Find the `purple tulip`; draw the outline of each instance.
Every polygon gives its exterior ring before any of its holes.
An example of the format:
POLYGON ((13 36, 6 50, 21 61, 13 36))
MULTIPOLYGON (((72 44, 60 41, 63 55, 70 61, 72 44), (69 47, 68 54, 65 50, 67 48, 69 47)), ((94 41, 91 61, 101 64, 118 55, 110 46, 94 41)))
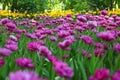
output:
POLYGON ((57 32, 59 33, 57 34, 59 38, 64 38, 69 35, 71 34, 67 31, 63 30, 59 31, 61 32, 57 32))
POLYGON ((66 63, 59 60, 57 60, 53 62, 54 68, 57 74, 61 77, 68 78, 69 80, 72 76, 73 78, 74 73, 72 69, 73 68, 68 67, 68 65, 66 63))
POLYGON ((114 50, 118 52, 120 52, 120 44, 118 43, 114 45, 114 50))
POLYGON ((6 24, 6 27, 9 29, 15 29, 16 27, 16 25, 14 23, 10 22, 6 24))
POLYGON ((0 48, 0 55, 5 56, 9 56, 12 52, 12 51, 6 48, 0 48))
POLYGON ((43 39, 47 37, 47 35, 45 34, 43 35, 42 35, 38 38, 42 40, 43 39))
POLYGON ((87 20, 87 18, 83 16, 78 16, 77 19, 82 22, 86 22, 87 20))
POLYGON ((87 56, 88 52, 86 50, 82 50, 82 54, 83 56, 87 56))
POLYGON ((25 33, 25 35, 29 38, 34 39, 38 39, 36 38, 38 37, 33 34, 29 33, 25 33))
POLYGON ((12 35, 10 35, 10 39, 17 42, 18 40, 16 36, 12 35))
POLYGON ((53 36, 51 36, 49 37, 51 41, 57 42, 57 38, 53 36))
POLYGON ((37 43, 39 42, 28 42, 27 45, 27 49, 31 51, 37 51, 40 44, 37 43))
POLYGON ((10 39, 7 39, 6 42, 6 44, 12 44, 16 45, 18 43, 10 39))
POLYGON ((92 58, 92 54, 90 52, 87 56, 88 59, 91 59, 92 58))
POLYGON ((110 76, 110 71, 107 69, 103 68, 101 69, 97 69, 94 74, 94 75, 89 78, 89 80, 108 80, 108 79, 110 76))
POLYGON ((4 48, 6 48, 12 51, 17 51, 18 50, 18 46, 15 44, 8 44, 4 46, 6 47, 4 48))
POLYGON ((95 43, 95 47, 98 48, 103 48, 103 44, 98 42, 99 43, 95 43))
POLYGON ((29 71, 23 71, 19 70, 13 73, 13 72, 10 73, 8 79, 11 80, 46 80, 48 79, 39 78, 37 74, 35 72, 29 71))
POLYGON ((21 26, 27 24, 27 23, 28 22, 24 21, 19 23, 21 26))
POLYGON ((61 57, 64 59, 68 59, 70 57, 68 56, 70 55, 66 54, 61 57))
POLYGON ((91 29, 96 28, 98 25, 97 21, 88 21, 87 24, 90 28, 91 26, 91 29))
POLYGON ((18 39, 20 39, 22 37, 21 34, 17 34, 16 37, 18 39))
POLYGON ((60 48, 64 49, 68 47, 72 44, 72 41, 70 40, 64 40, 63 42, 59 42, 58 45, 60 48))
POLYGON ((2 58, 0 58, 0 67, 4 65, 5 63, 4 59, 2 58))
POLYGON ((103 57, 104 55, 104 49, 100 48, 95 48, 94 51, 95 56, 98 56, 103 57))
POLYGON ((43 46, 39 46, 38 50, 39 49, 38 51, 40 56, 44 56, 47 57, 51 55, 52 53, 51 52, 47 47, 43 46))
POLYGON ((4 25, 10 21, 8 18, 4 18, 0 21, 2 24, 3 25, 4 25))
POLYGON ((22 57, 19 58, 15 60, 15 61, 18 66, 25 68, 34 68, 34 64, 33 64, 31 59, 26 58, 22 57))
POLYGON ((112 76, 111 80, 120 80, 120 70, 117 70, 113 76, 112 76))
POLYGON ((94 42, 93 38, 90 37, 86 35, 82 35, 81 38, 86 44, 94 44, 94 42))
POLYGON ((106 31, 108 32, 101 32, 97 34, 98 37, 103 40, 108 41, 113 41, 117 38, 115 36, 112 32, 106 31))
POLYGON ((71 40, 69 41, 75 42, 76 41, 74 37, 75 36, 68 36, 64 38, 67 40, 71 40))
POLYGON ((99 13, 102 15, 108 15, 108 11, 104 10, 103 10, 99 13))

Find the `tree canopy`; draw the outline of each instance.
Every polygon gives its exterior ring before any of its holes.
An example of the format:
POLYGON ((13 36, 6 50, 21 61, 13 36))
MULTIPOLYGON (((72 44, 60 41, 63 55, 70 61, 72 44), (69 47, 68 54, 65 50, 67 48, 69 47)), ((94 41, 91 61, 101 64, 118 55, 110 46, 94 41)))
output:
POLYGON ((70 9, 74 9, 75 11, 88 10, 95 10, 100 9, 98 10, 108 9, 119 8, 120 6, 120 0, 0 0, 0 2, 2 5, 3 10, 5 10, 5 9, 17 12, 21 12, 24 13, 22 12, 30 13, 43 12, 45 10, 60 9, 66 10, 70 9))

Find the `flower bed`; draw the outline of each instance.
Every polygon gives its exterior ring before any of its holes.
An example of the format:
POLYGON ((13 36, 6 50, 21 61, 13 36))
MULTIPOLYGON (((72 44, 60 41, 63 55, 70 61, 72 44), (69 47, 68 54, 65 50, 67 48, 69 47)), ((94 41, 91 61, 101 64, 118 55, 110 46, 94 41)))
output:
POLYGON ((116 15, 107 16, 108 12, 104 10, 100 12, 100 15, 84 14, 85 15, 79 14, 75 15, 74 19, 70 14, 66 16, 55 18, 48 16, 38 16, 33 19, 23 18, 12 19, 6 18, 1 18, 0 21, 0 80, 6 80, 4 79, 13 80, 109 80, 107 79, 114 80, 120 80, 120 70, 119 72, 120 66, 120 62, 119 64, 120 56, 120 27, 120 17, 116 15))

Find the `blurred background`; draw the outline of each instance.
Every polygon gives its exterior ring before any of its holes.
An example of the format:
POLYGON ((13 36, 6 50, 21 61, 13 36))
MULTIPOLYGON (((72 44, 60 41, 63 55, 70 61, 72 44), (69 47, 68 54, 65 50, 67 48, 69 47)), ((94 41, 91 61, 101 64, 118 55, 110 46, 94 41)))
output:
POLYGON ((77 12, 81 11, 98 10, 102 10, 104 9, 109 10, 116 9, 120 8, 120 0, 0 0, 0 9, 3 10, 8 10, 12 12, 28 13, 38 13, 51 10, 59 10, 57 9, 64 10, 73 10, 77 12))

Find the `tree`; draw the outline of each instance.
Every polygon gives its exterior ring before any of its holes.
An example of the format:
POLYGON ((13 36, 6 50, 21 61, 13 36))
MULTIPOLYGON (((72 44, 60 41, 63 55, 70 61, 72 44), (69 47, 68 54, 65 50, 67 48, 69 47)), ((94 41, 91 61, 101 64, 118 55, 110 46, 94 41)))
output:
POLYGON ((120 8, 120 0, 114 0, 115 6, 115 8, 120 8))
POLYGON ((7 9, 5 8, 8 7, 11 5, 12 0, 0 0, 0 2, 2 5, 3 10, 7 9))

